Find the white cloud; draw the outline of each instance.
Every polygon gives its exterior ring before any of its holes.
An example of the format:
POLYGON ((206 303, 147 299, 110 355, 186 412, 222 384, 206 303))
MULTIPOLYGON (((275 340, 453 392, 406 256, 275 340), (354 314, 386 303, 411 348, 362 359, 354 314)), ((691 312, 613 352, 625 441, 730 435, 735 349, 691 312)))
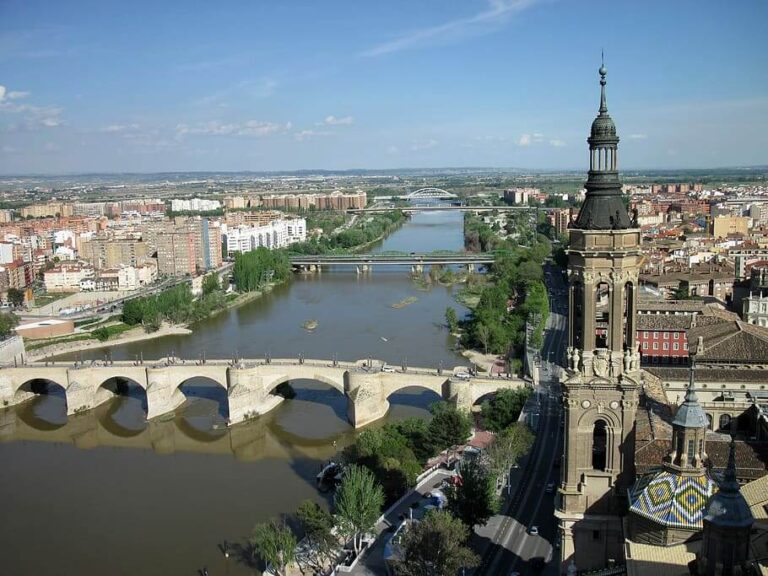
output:
POLYGON ((566 142, 560 139, 551 139, 549 142, 550 145, 554 147, 562 147, 566 146, 566 142))
POLYGON ((354 121, 354 117, 350 116, 337 117, 333 115, 330 115, 325 118, 321 124, 328 125, 351 125, 354 121))
POLYGON ((21 125, 27 129, 31 130, 41 127, 56 127, 64 124, 60 117, 62 109, 57 107, 47 107, 37 106, 30 104, 13 102, 28 97, 29 92, 17 91, 8 91, 5 86, 0 85, 0 112, 4 112, 23 115, 24 119, 21 125))
POLYGON ((517 145, 520 146, 526 147, 530 145, 532 140, 532 138, 530 134, 522 134, 518 140, 517 145))
POLYGON ((410 149, 413 151, 420 151, 427 150, 433 148, 438 145, 437 141, 433 139, 429 139, 424 141, 414 141, 412 144, 410 149))
POLYGON ((630 139, 639 140, 643 140, 647 139, 647 134, 637 133, 635 134, 631 134, 627 137, 630 139))
POLYGON ((135 130, 139 129, 139 125, 135 123, 131 124, 113 124, 106 126, 101 129, 102 132, 113 133, 123 133, 130 130, 135 130))
POLYGON ((294 136, 297 141, 303 141, 312 139, 317 137, 328 136, 333 134, 333 132, 327 131, 305 130, 297 132, 294 136))
POLYGON ((290 121, 284 124, 262 121, 251 120, 243 123, 222 123, 218 121, 212 121, 204 123, 199 123, 193 126, 182 124, 177 125, 176 130, 177 137, 188 135, 236 136, 253 136, 260 137, 288 131, 293 127, 290 121))
POLYGON ((492 31, 505 23, 514 13, 519 12, 534 4, 536 0, 488 0, 488 5, 486 9, 474 15, 447 22, 443 24, 414 30, 389 41, 370 48, 360 54, 365 57, 374 57, 434 43, 447 43, 466 36, 483 34, 492 31))

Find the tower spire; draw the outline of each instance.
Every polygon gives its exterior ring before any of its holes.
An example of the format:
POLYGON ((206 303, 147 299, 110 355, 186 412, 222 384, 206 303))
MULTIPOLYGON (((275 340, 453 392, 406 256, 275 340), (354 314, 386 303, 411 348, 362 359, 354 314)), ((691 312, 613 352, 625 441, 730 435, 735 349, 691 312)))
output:
POLYGON ((601 115, 607 114, 608 110, 607 107, 605 90, 607 70, 604 64, 604 54, 601 50, 601 66, 599 70, 599 73, 601 77, 600 81, 601 89, 601 95, 600 106, 599 111, 601 115))
POLYGON ((732 493, 739 492, 739 487, 736 474, 735 455, 735 450, 736 446, 735 441, 732 437, 729 448, 729 454, 727 466, 724 473, 723 481, 720 485, 720 490, 732 493))

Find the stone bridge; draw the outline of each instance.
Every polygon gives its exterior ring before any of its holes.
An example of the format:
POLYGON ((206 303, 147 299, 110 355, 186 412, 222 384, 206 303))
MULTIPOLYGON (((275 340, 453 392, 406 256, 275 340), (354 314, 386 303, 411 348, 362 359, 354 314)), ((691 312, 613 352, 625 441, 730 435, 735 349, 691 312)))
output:
POLYGON ((411 368, 391 372, 382 370, 384 363, 380 361, 339 362, 320 360, 287 359, 266 361, 253 360, 189 362, 168 358, 145 363, 122 361, 72 364, 39 362, 20 366, 0 368, 0 407, 20 404, 40 392, 41 383, 58 385, 65 391, 68 414, 79 414, 102 404, 118 394, 118 380, 132 381, 147 392, 147 418, 151 420, 174 411, 186 398, 180 387, 192 378, 206 378, 226 390, 230 424, 236 424, 270 411, 282 401, 282 397, 273 392, 280 384, 299 379, 317 380, 334 387, 347 397, 347 418, 356 429, 385 416, 389 408, 389 397, 401 389, 416 386, 429 389, 461 409, 469 409, 480 398, 501 388, 516 388, 524 386, 525 382, 518 379, 482 378, 460 379, 453 376, 453 372, 440 373, 435 369, 411 368))

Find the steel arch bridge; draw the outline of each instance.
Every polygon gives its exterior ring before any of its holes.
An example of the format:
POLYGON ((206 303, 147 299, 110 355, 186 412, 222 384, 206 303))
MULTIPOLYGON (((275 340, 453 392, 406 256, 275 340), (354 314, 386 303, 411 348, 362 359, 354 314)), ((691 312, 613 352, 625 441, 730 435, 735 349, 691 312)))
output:
POLYGON ((404 198, 409 200, 430 199, 455 199, 459 197, 455 194, 451 193, 442 189, 431 187, 426 187, 407 194, 404 198))

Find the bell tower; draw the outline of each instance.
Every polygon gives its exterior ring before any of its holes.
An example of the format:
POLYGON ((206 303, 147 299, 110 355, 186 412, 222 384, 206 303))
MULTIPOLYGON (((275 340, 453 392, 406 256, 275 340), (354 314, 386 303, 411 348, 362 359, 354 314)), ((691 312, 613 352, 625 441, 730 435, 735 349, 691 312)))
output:
POLYGON ((605 89, 607 70, 603 64, 599 69, 601 90, 599 112, 592 124, 589 139, 589 169, 584 202, 569 231, 568 268, 569 298, 569 332, 566 367, 561 380, 565 418, 565 441, 557 515, 560 520, 563 567, 574 561, 579 570, 605 567, 613 560, 619 562, 623 556, 622 529, 618 515, 624 497, 634 478, 634 423, 639 391, 640 357, 636 342, 635 321, 641 238, 639 229, 629 216, 623 200, 618 170, 618 138, 615 125, 608 112, 605 89))

